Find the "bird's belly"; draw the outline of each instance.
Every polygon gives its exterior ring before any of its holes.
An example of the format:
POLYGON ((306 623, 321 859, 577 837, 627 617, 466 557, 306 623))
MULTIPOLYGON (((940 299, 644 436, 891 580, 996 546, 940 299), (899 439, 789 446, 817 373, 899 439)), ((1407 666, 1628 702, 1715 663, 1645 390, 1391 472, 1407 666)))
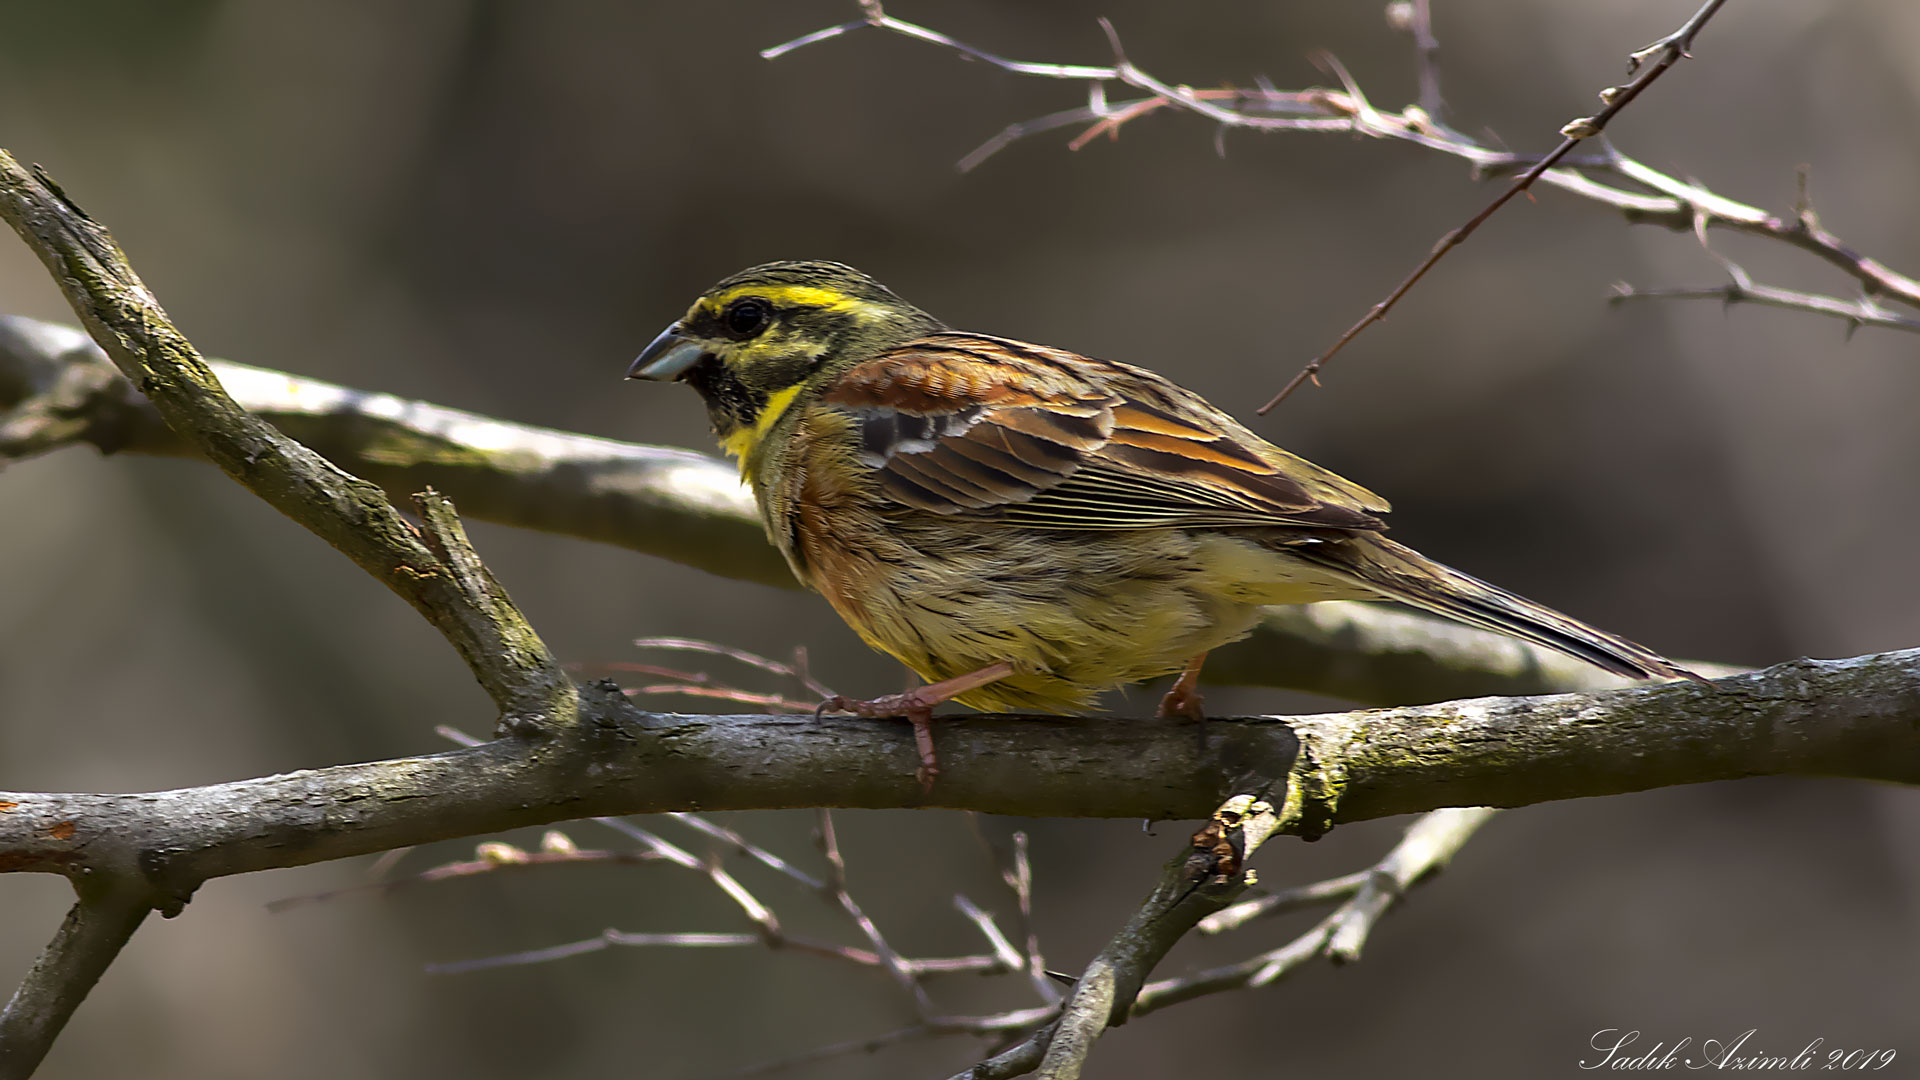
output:
POLYGON ((896 520, 885 531, 806 545, 811 581, 868 643, 895 656, 932 682, 1005 661, 1015 664, 1015 674, 959 698, 965 704, 989 710, 1065 712, 1084 710, 1105 689, 1179 670, 1192 657, 1245 635, 1258 618, 1259 605, 1331 598, 1318 582, 1289 583, 1272 549, 1222 534, 1181 530, 1040 530, 995 526, 954 529, 948 521, 896 520))

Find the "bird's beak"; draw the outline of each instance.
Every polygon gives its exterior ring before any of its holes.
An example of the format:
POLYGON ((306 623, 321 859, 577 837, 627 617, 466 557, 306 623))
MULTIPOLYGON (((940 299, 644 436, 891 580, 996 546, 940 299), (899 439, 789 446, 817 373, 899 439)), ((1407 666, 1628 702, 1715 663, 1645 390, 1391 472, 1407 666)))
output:
POLYGON ((626 378, 665 381, 679 380, 696 364, 701 360, 705 352, 701 344, 679 335, 680 326, 676 323, 659 334, 637 357, 627 371, 626 378))

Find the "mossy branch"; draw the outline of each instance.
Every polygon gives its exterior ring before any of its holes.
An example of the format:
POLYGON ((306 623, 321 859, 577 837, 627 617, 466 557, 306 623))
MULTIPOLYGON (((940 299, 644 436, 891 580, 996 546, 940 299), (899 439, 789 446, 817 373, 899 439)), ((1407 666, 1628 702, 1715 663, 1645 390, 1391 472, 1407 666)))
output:
POLYGON ((1834 661, 1801 660, 1705 685, 1678 682, 1591 693, 1477 700, 1342 713, 1215 719, 1200 729, 1150 718, 1074 718, 984 715, 943 719, 937 732, 943 773, 929 798, 915 781, 913 740, 906 724, 833 717, 642 714, 604 683, 586 689, 581 724, 546 741, 502 740, 435 755, 319 769, 203 787, 137 795, 0 793, 0 871, 135 874, 180 899, 208 878, 320 861, 416 843, 583 817, 700 809, 951 807, 1011 815, 1186 819, 1205 817, 1227 796, 1285 777, 1288 831, 1312 835, 1339 823, 1454 806, 1513 806, 1752 776, 1813 774, 1920 784, 1920 649, 1834 661))
POLYGON ((0 149, 0 213, 42 261, 97 344, 184 443, 216 464, 250 491, 335 547, 411 604, 446 636, 505 715, 561 717, 571 713, 573 686, 505 595, 479 605, 461 577, 395 508, 381 488, 347 472, 249 412, 226 392, 213 371, 173 324, 106 232, 37 169, 28 170, 0 149))

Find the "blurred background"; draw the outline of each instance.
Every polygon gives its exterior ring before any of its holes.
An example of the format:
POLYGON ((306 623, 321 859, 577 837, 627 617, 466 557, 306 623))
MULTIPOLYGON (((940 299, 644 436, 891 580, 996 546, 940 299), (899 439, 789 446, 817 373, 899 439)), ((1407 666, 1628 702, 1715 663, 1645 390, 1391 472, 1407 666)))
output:
MULTIPOLYGON (((1007 123, 1079 104, 1078 87, 1019 78, 892 35, 864 31, 766 63, 756 50, 854 15, 842 0, 654 4, 482 0, 0 3, 0 145, 43 166, 118 239, 184 331, 208 354, 574 431, 711 449, 692 393, 618 381, 635 351, 715 278, 766 259, 822 256, 853 262, 951 322, 1156 367, 1251 421, 1256 430, 1391 497, 1396 536, 1431 554, 1676 656, 1758 664, 1902 648, 1920 642, 1919 339, 1773 310, 1659 302, 1609 309, 1607 286, 1719 284, 1722 274, 1688 235, 1625 226, 1616 214, 1547 189, 1506 209, 1309 389, 1259 421, 1250 412, 1492 194, 1455 161, 1407 146, 1327 136, 1227 134, 1166 114, 1069 153, 1064 133, 1019 144, 964 176, 953 163, 1007 123)), ((1861 783, 1758 780, 1537 807, 1502 816, 1377 933, 1362 964, 1182 1007, 1117 1030, 1094 1051, 1093 1076, 1157 1077, 1191 1069, 1196 1047, 1226 1075, 1574 1076, 1600 1028, 1640 1028, 1649 1042, 1756 1035, 1749 1048, 1898 1048, 1897 1074, 1920 1060, 1920 795, 1861 783)), ((179 920, 151 922, 92 995, 44 1068, 43 1077, 699 1076, 909 1023, 909 1006, 884 977, 758 950, 612 952, 541 966, 431 977, 422 966, 625 931, 742 930, 746 923, 700 878, 663 868, 570 868, 457 882, 266 913, 267 900, 364 881, 370 860, 211 882, 179 920)), ((442 748, 434 724, 488 727, 487 701, 426 624, 346 561, 203 465, 66 451, 0 474, 0 790, 151 790, 442 748)), ((1826 224, 1894 268, 1920 271, 1920 8, 1903 0, 1743 0, 1710 23, 1695 51, 1611 128, 1624 152, 1729 196, 1785 210, 1804 162, 1826 224)), ((1375 3, 901 0, 891 12, 1018 58, 1105 63, 1096 15, 1112 17, 1136 62, 1171 82, 1325 84, 1307 56, 1328 47, 1384 108, 1412 99, 1412 48, 1375 3)), ((622 551, 475 523, 478 547, 566 660, 633 661, 635 635, 699 636, 779 655, 805 643, 823 679, 863 695, 896 688, 899 668, 864 649, 818 598, 709 577, 622 551)), ((1455 124, 1539 152, 1621 72, 1624 54, 1681 23, 1694 0, 1569 4, 1434 0, 1445 92, 1455 124)), ((1009 907, 963 815, 847 813, 840 823, 857 893, 901 948, 926 956, 978 948, 949 895, 1009 907)), ((1171 848, 1134 822, 986 820, 986 835, 1032 834, 1040 936, 1052 966, 1076 972, 1131 910, 1171 848)), ((61 880, 0 876, 0 981, 10 988, 52 931, 70 896, 61 880)), ((1359 868, 1389 847, 1403 822, 1376 822, 1261 853, 1262 882, 1278 886, 1359 868)), ((978 1057, 976 1044, 950 1039, 812 1067, 807 1076, 941 1077, 978 1057)), ((36 260, 11 238, 0 244, 0 311, 71 321, 36 260)), ((1851 295, 1851 284, 1802 255, 1717 236, 1763 282, 1851 295)), ((1175 951, 1162 975, 1271 947, 1300 926, 1271 923, 1175 951)), ((809 814, 734 815, 729 822, 795 860, 812 860, 809 814)), ((848 928, 746 867, 789 922, 851 941, 848 928)), ((1337 708, 1286 694, 1214 689, 1218 711, 1337 708)), ((951 987, 953 1009, 1032 1003, 1008 980, 951 987)), ((465 855, 464 841, 407 855, 402 871, 465 855)))

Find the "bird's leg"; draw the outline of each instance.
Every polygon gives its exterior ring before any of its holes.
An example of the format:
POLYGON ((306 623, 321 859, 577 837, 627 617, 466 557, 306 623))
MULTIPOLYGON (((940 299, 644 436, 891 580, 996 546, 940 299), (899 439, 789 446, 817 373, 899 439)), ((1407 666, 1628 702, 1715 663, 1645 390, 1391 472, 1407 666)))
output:
POLYGON ((976 671, 904 692, 866 700, 851 699, 837 694, 821 702, 817 713, 838 712, 869 718, 905 716, 913 727, 920 763, 917 775, 924 789, 930 790, 934 778, 939 772, 931 732, 932 710, 934 706, 1012 674, 1014 670, 1012 663, 998 662, 976 671))
POLYGON ((1204 720, 1203 697, 1198 688, 1198 677, 1207 654, 1203 652, 1189 661, 1184 669, 1164 696, 1158 708, 1158 715, 1163 718, 1182 718, 1197 721, 1204 720))

